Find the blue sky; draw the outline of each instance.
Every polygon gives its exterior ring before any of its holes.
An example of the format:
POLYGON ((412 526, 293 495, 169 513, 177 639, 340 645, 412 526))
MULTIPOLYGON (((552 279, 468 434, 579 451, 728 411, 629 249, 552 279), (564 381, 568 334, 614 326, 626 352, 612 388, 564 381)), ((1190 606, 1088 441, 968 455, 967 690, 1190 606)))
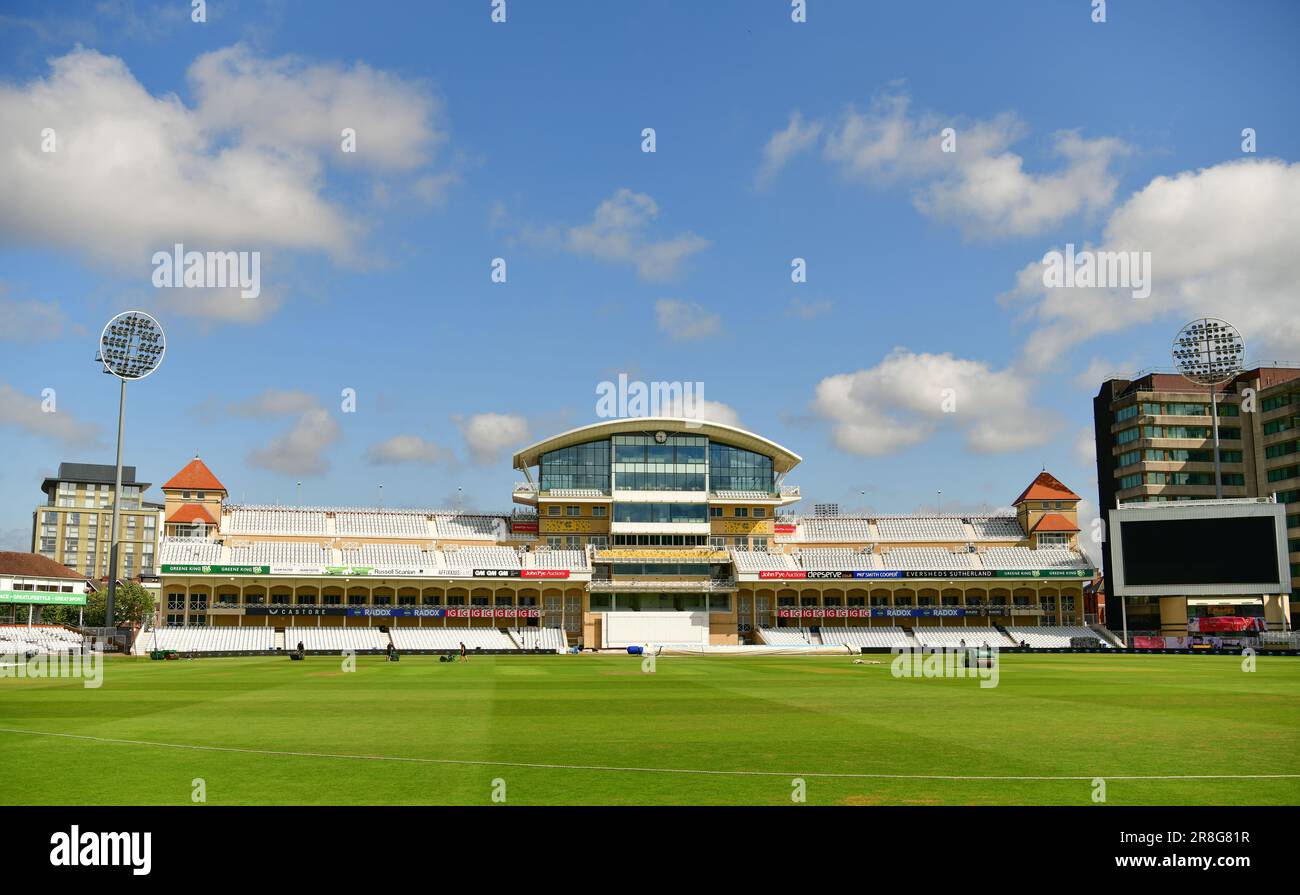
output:
POLYGON ((129 388, 126 461, 159 483, 199 452, 239 501, 373 504, 429 506, 509 509, 509 448, 595 419, 595 385, 625 370, 633 379, 703 382, 712 413, 781 442, 805 457, 791 478, 812 499, 899 513, 932 506, 940 489, 945 509, 1006 505, 1043 466, 1095 501, 1095 470, 1087 454, 1092 398, 1104 374, 1167 365, 1169 340, 1184 320, 1205 312, 1239 325, 1256 360, 1300 360, 1296 303, 1300 136, 1295 94, 1300 6, 1290 2, 1109 2, 1105 23, 1092 22, 1090 1, 879 3, 809 0, 807 23, 793 23, 785 0, 695 3, 507 2, 507 22, 490 22, 491 3, 209 3, 207 23, 190 22, 188 2, 10 3, 0 13, 0 313, 0 424, 8 454, 0 473, 0 541, 26 548, 40 480, 63 460, 112 462, 117 388, 90 360, 103 322, 128 306, 153 311, 168 331, 168 355, 156 375, 129 388), (1116 290, 1046 290, 1034 284, 1043 254, 1068 243, 1152 253, 1154 291, 1141 303, 1116 290), (180 240, 188 249, 261 251, 263 296, 152 288, 151 254, 180 240), (358 152, 340 153, 339 127, 356 126, 358 152), (956 153, 935 153, 943 127, 956 129, 956 153), (807 283, 790 282, 794 257, 807 259, 807 283), (495 257, 507 260, 507 283, 490 282, 495 257), (58 149, 41 153, 43 127, 55 127, 58 149), (344 388, 356 390, 356 413, 340 412, 344 388), (642 152, 642 128, 656 129, 656 152, 642 152), (55 389, 56 413, 41 413, 42 390, 55 389), (1257 152, 1242 152, 1242 129, 1256 130, 1257 152), (938 411, 942 389, 951 387, 956 412, 938 411))

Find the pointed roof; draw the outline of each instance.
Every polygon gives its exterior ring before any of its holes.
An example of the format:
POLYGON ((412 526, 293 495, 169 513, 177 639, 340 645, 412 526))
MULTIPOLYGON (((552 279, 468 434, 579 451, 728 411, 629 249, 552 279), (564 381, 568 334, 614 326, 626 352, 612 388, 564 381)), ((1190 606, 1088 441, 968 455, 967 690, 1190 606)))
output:
POLYGON ((215 521, 205 508, 198 504, 188 503, 178 508, 166 521, 170 523, 181 523, 200 522, 211 525, 216 525, 215 521))
POLYGON ((1045 513, 1032 528, 1032 533, 1045 532, 1076 532, 1080 531, 1079 527, 1064 516, 1058 513, 1045 513))
POLYGON ((22 552, 0 551, 0 576, 23 578, 53 578, 86 580, 86 576, 80 574, 66 566, 39 554, 22 552))
POLYGON ((228 493, 227 490, 197 455, 194 459, 168 481, 160 487, 164 490, 208 490, 228 493))
POLYGON ((1012 504, 1018 505, 1025 500, 1072 500, 1077 501, 1082 499, 1052 475, 1044 470, 1030 484, 1012 504))

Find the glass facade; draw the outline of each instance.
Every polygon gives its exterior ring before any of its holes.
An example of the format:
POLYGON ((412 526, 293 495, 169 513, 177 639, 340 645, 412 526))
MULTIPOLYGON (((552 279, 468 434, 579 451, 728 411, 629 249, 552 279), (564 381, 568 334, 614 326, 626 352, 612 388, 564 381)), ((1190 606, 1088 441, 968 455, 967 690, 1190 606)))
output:
POLYGON ((656 523, 702 523, 708 521, 706 503, 614 503, 612 521, 619 522, 656 523))
POLYGON ((558 489, 597 489, 608 494, 610 487, 610 443, 604 439, 572 446, 542 454, 540 465, 540 486, 543 491, 558 489))
POLYGON ((659 443, 652 435, 616 435, 612 437, 615 489, 620 490, 686 491, 705 491, 708 468, 708 439, 703 436, 669 434, 665 442, 659 443))
POLYGON ((715 492, 728 490, 741 491, 759 491, 770 493, 774 491, 774 475, 772 459, 756 452, 746 450, 715 442, 709 445, 709 469, 710 489, 715 492))
POLYGON ((651 434, 621 434, 606 440, 590 442, 543 453, 539 465, 540 488, 543 492, 558 489, 596 489, 608 494, 613 491, 756 491, 773 494, 775 479, 772 458, 759 453, 711 441, 705 436, 669 432, 662 444, 651 434))

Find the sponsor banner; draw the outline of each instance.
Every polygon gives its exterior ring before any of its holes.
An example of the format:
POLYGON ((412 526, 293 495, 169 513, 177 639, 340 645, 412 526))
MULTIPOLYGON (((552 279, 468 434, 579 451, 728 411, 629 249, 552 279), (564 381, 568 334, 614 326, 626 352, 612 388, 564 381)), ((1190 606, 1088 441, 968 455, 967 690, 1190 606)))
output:
POLYGON ((908 617, 944 617, 959 618, 976 613, 962 608, 950 607, 873 607, 783 607, 776 610, 777 618, 885 618, 908 617))
POLYGON ((542 610, 536 607, 390 607, 322 606, 248 606, 244 611, 247 616, 293 617, 304 616, 338 616, 383 618, 402 617, 449 618, 541 618, 542 610))
POLYGON ((1266 630, 1265 619, 1253 617, 1221 616, 1213 617, 1192 618, 1188 620, 1188 629, 1190 633, 1228 633, 1266 630))
POLYGON ((524 569, 520 570, 498 569, 473 569, 471 577, 480 578, 513 578, 536 579, 566 579, 570 577, 572 571, 565 569, 524 569))
POLYGON ((442 611, 447 618, 541 618, 541 608, 532 607, 450 607, 442 611))
POLYGON ((763 570, 758 572, 759 580, 851 580, 918 579, 939 580, 962 579, 1017 578, 1091 578, 1094 570, 1033 570, 1019 571, 968 569, 950 569, 946 570, 867 570, 845 571, 821 570, 763 570))
POLYGON ((869 618, 871 614, 871 609, 864 607, 792 607, 777 609, 778 618, 869 618))
POLYGON ((995 571, 995 577, 1024 578, 1072 578, 1091 579, 1095 573, 1095 569, 1049 569, 1047 570, 999 570, 995 571))
POLYGON ((16 590, 0 590, 0 603, 10 604, 19 603, 27 604, 62 605, 72 605, 85 606, 88 599, 84 593, 71 593, 16 590))
POLYGON ((536 521, 527 522, 519 521, 512 521, 510 527, 512 532, 535 533, 539 531, 539 523, 536 521))
POLYGON ((163 574, 201 575, 212 574, 245 575, 266 575, 270 573, 271 566, 261 565, 214 565, 192 564, 165 564, 160 568, 163 574))
POLYGON ((786 524, 776 523, 773 530, 775 534, 793 534, 796 530, 796 526, 792 524, 786 524))
POLYGON ((280 576, 316 576, 324 574, 324 566, 316 566, 275 565, 274 564, 269 567, 269 574, 280 576))
POLYGON ((1140 649, 1162 649, 1166 648, 1165 638, 1160 636, 1148 636, 1134 635, 1131 639, 1131 644, 1133 648, 1140 649))

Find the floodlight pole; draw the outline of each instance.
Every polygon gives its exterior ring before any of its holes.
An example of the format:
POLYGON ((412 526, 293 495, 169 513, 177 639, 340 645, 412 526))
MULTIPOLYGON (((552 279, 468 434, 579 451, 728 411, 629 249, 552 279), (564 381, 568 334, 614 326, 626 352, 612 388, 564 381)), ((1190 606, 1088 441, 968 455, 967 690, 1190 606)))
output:
POLYGON ((125 379, 120 379, 119 413, 116 455, 116 468, 112 518, 110 532, 110 551, 107 586, 105 627, 115 628, 115 595, 118 564, 118 534, 122 494, 122 460, 124 425, 125 379))
POLYGON ((1215 384, 1209 386, 1210 392, 1212 413, 1215 489, 1216 499, 1223 499, 1223 493, 1220 458, 1219 418, 1217 412, 1217 400, 1215 384))

